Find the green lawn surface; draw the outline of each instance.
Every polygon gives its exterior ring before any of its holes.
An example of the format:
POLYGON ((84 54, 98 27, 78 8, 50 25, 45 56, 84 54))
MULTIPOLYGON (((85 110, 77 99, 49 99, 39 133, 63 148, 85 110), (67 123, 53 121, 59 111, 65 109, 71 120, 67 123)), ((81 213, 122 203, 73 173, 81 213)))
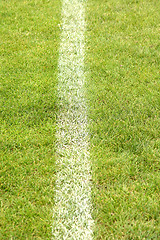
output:
POLYGON ((159 32, 160 22, 160 1, 136 0, 107 0, 89 0, 87 3, 86 15, 87 21, 86 54, 86 71, 88 71, 88 77, 86 85, 88 92, 88 100, 90 103, 90 123, 91 145, 90 149, 93 172, 93 216, 95 220, 95 239, 127 239, 125 240, 134 239, 160 239, 160 166, 159 162, 160 156, 160 70, 159 66, 160 52, 159 32))
POLYGON ((0 163, 1 167, 1 221, 0 239, 51 239, 51 232, 54 198, 55 174, 55 148, 54 144, 55 140, 56 87, 57 79, 57 64, 59 40, 60 1, 34 0, 27 1, 17 0, 11 0, 5 1, 0 1, 1 18, 0 39, 1 45, 0 49, 1 61, 1 122, 0 153, 1 159, 0 163))
MULTIPOLYGON (((160 5, 158 0, 87 0, 86 5, 86 56, 85 60, 86 84, 90 138, 90 153, 92 166, 93 182, 92 192, 93 216, 95 222, 94 239, 100 240, 117 240, 160 239, 160 166, 159 162, 160 156, 160 67, 160 44, 159 39, 160 17, 160 5)), ((57 90, 57 66, 59 49, 61 6, 62 0, 0 0, 1 19, 0 36, 1 86, 0 90, 1 98, 0 115, 1 134, 0 138, 1 202, 0 239, 51 239, 51 232, 56 174, 55 163, 56 159, 55 148, 55 140, 57 106, 56 102, 57 90)))

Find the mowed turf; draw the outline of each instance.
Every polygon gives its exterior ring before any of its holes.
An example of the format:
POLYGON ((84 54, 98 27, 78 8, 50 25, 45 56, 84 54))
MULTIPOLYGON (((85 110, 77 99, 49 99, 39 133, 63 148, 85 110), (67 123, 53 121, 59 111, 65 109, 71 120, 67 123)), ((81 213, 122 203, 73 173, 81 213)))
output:
POLYGON ((90 121, 91 144, 90 149, 93 172, 93 216, 95 220, 95 239, 127 239, 160 239, 160 175, 159 171, 160 147, 160 75, 159 61, 160 53, 159 31, 160 23, 160 6, 159 1, 136 0, 107 0, 89 0, 87 3, 86 15, 87 13, 86 60, 87 82, 88 98, 90 105, 89 115, 91 120, 90 121))
POLYGON ((37 1, 33 0, 10 0, 6 1, 0 1, 1 16, 0 40, 1 70, 1 141, 0 156, 1 174, 1 231, 0 239, 51 239, 52 218, 54 201, 55 171, 55 127, 56 105, 56 94, 55 90, 57 81, 57 68, 59 33, 60 1, 56 0, 52 1, 42 0, 37 1))
MULTIPOLYGON (((159 171, 160 145, 159 110, 160 103, 159 56, 160 51, 159 38, 160 6, 159 1, 135 0, 98 0, 87 0, 86 5, 86 58, 85 62, 86 76, 86 97, 89 102, 90 134, 91 138, 90 151, 93 173, 93 217, 95 221, 95 232, 94 239, 160 239, 160 206, 159 202, 160 178, 159 171)), ((57 0, 52 1, 42 0, 5 0, 0 1, 1 17, 0 39, 1 69, 1 153, 1 222, 0 239, 51 239, 52 215, 56 174, 55 163, 55 124, 57 108, 56 103, 57 68, 59 46, 61 2, 57 0)))

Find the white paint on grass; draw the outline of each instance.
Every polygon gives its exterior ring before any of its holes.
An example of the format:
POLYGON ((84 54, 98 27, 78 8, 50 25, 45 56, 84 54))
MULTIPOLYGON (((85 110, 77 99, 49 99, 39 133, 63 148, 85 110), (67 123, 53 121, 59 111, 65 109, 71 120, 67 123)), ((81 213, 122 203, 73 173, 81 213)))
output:
POLYGON ((87 129, 87 113, 84 95, 84 85, 85 81, 84 68, 84 41, 85 23, 84 0, 62 0, 62 32, 60 48, 59 67, 59 82, 58 86, 59 104, 59 112, 57 124, 58 128, 57 135, 57 164, 58 170, 57 175, 55 199, 55 204, 53 220, 53 239, 63 240, 61 239, 86 240, 92 240, 93 236, 92 237, 93 222, 91 214, 91 171, 90 167, 88 145, 89 139, 87 129))

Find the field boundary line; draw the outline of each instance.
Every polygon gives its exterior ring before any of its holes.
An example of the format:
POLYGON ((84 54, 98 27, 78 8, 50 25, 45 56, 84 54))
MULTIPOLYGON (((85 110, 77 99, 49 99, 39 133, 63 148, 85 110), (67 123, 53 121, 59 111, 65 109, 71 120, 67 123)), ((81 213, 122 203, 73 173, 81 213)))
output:
POLYGON ((58 84, 58 99, 59 109, 57 121, 57 131, 56 135, 57 141, 56 149, 57 157, 57 172, 55 198, 55 206, 53 212, 53 224, 52 229, 53 239, 58 239, 93 240, 93 225, 94 223, 91 214, 92 209, 91 198, 91 169, 89 157, 89 137, 88 130, 87 109, 85 97, 85 78, 84 67, 85 45, 85 8, 83 0, 62 0, 62 23, 61 27, 62 31, 61 36, 60 49, 58 67, 59 67, 58 84))

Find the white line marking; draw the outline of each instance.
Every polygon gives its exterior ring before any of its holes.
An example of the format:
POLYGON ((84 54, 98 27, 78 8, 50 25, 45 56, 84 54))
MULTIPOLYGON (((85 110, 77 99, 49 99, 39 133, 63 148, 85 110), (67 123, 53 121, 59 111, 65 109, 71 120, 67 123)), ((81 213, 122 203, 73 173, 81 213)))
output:
POLYGON ((59 80, 58 89, 60 110, 57 123, 58 127, 57 136, 57 164, 58 168, 56 185, 55 202, 55 206, 53 216, 53 229, 52 227, 53 239, 61 240, 64 239, 83 240, 92 240, 93 236, 93 222, 91 214, 91 170, 89 160, 88 144, 89 140, 87 129, 87 112, 84 94, 85 89, 84 85, 85 81, 84 70, 84 41, 85 23, 84 0, 63 0, 62 4, 62 32, 60 49, 59 68, 59 80))

